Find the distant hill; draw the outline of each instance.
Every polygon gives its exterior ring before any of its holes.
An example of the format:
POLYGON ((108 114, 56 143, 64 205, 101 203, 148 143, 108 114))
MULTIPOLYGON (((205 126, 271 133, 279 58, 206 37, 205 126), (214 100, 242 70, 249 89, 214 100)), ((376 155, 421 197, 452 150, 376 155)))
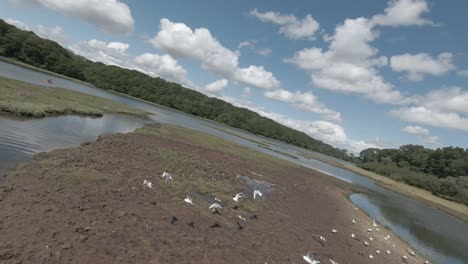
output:
POLYGON ((169 82, 161 78, 150 76, 135 70, 131 70, 92 61, 74 54, 53 41, 40 38, 32 32, 22 31, 0 19, 0 56, 12 58, 31 65, 90 83, 100 88, 107 89, 126 94, 185 112, 186 113, 216 121, 234 127, 301 147, 346 160, 350 159, 346 150, 339 149, 311 137, 304 133, 280 124, 268 118, 263 117, 256 113, 247 109, 238 107, 219 99, 209 97, 199 92, 183 87, 177 83, 169 82))

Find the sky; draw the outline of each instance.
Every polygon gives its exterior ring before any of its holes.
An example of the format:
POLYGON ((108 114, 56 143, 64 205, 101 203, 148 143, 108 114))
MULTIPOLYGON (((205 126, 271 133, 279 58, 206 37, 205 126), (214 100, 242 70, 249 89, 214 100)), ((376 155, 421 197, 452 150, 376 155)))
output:
POLYGON ((88 0, 6 0, 0 2, 0 18, 24 30, 29 30, 44 38, 52 39, 73 52, 89 59, 136 70, 171 81, 257 112, 278 122, 304 132, 313 137, 354 153, 370 147, 396 148, 403 144, 420 144, 432 148, 452 145, 468 148, 468 53, 468 37, 466 33, 468 2, 461 0, 403 0, 257 1, 222 1, 212 0, 190 1, 176 0, 164 1, 88 0))

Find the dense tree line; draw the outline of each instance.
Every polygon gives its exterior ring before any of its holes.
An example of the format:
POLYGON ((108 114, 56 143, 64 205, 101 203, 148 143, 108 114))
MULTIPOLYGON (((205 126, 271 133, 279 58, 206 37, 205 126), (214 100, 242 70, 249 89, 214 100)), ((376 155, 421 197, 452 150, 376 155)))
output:
POLYGON ((101 88, 123 93, 182 111, 186 113, 216 121, 221 123, 312 150, 342 159, 349 159, 347 152, 310 137, 304 133, 287 127, 247 109, 236 107, 224 101, 215 98, 211 98, 199 92, 185 88, 178 84, 166 81, 160 78, 151 77, 138 71, 93 62, 72 53, 55 42, 38 37, 34 33, 20 30, 0 19, 0 56, 9 57, 34 66, 87 82, 101 88))
POLYGON ((383 149, 371 148, 361 151, 358 160, 360 167, 377 173, 430 191, 436 195, 463 203, 468 204, 468 149, 456 147, 448 147, 438 148, 434 150, 426 148, 420 145, 404 145, 397 149, 383 149))

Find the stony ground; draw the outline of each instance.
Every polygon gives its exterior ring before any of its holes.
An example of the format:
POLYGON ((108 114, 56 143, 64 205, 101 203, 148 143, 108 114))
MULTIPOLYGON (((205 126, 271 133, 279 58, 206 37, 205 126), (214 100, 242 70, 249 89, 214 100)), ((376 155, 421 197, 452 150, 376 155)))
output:
POLYGON ((152 125, 138 130, 134 133, 106 136, 79 147, 38 154, 30 164, 22 164, 0 179, 0 263, 263 263, 306 263, 301 257, 309 251, 317 252, 316 258, 327 264, 330 258, 339 263, 404 263, 401 257, 407 254, 409 263, 424 263, 422 259, 408 254, 406 245, 382 227, 377 231, 368 217, 345 198, 351 191, 351 186, 325 175, 248 149, 209 135, 176 127, 152 125), (264 190, 264 196, 256 200, 252 198, 252 184, 271 187, 264 190), (222 200, 220 214, 213 214, 208 208, 216 197, 222 200), (166 184, 160 176, 163 171, 171 173, 174 181, 166 184), (244 197, 237 203, 231 199, 237 192, 244 192, 244 197), (189 194, 193 199, 194 205, 186 204, 183 199, 189 194), (145 188, 142 183, 146 179, 153 183, 152 188, 145 188), (316 235, 322 235, 328 241, 322 244, 316 235), (393 236, 388 240, 383 239, 387 235, 393 236), (362 245, 367 240, 371 246, 362 245), (238 215, 244 217, 246 221, 239 219, 238 215))

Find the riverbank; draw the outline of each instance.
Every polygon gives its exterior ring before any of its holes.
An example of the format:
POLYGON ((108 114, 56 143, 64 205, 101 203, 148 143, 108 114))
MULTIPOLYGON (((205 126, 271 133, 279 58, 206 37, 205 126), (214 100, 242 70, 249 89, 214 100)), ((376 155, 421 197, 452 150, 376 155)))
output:
POLYGON ((370 219, 347 200, 347 196, 352 190, 349 184, 317 172, 210 135, 174 126, 149 125, 132 133, 106 136, 78 147, 37 154, 32 163, 21 164, 0 179, 0 209, 3 213, 0 217, 0 261, 8 263, 22 261, 36 263, 62 263, 66 261, 73 263, 259 263, 303 263, 302 256, 311 250, 318 253, 317 258, 327 264, 330 258, 339 263, 400 263, 402 255, 407 254, 410 263, 422 263, 420 256, 412 257, 405 251, 408 246, 382 227, 377 231, 370 219), (213 214, 208 209, 215 197, 221 200, 220 214, 213 214), (174 180, 166 185, 160 176, 163 171, 171 172, 174 180), (263 196, 254 200, 252 196, 253 189, 262 189, 263 196), (233 202, 232 197, 239 192, 245 193, 239 203, 233 202), (314 234, 325 236, 327 242, 322 245, 314 234), (193 205, 183 202, 187 194, 193 198, 193 205), (143 187, 143 180, 152 181, 152 188, 143 187), (392 236, 388 241, 383 238, 388 235, 392 236), (370 246, 364 246, 364 241, 370 242, 370 246), (353 240, 351 233, 357 235, 353 240))
POLYGON ((307 154, 302 153, 304 157, 318 160, 343 169, 348 170, 369 178, 375 181, 379 185, 392 191, 394 191, 402 195, 421 202, 441 210, 466 222, 468 222, 468 206, 441 198, 432 194, 428 191, 397 181, 370 171, 365 170, 354 165, 324 158, 317 155, 307 154))
POLYGON ((0 77, 0 111, 18 116, 31 117, 43 117, 51 115, 61 115, 70 114, 94 116, 101 116, 105 113, 118 113, 142 116, 146 116, 147 113, 136 108, 132 107, 106 99, 62 88, 51 88, 44 86, 39 86, 11 79, 0 77))

